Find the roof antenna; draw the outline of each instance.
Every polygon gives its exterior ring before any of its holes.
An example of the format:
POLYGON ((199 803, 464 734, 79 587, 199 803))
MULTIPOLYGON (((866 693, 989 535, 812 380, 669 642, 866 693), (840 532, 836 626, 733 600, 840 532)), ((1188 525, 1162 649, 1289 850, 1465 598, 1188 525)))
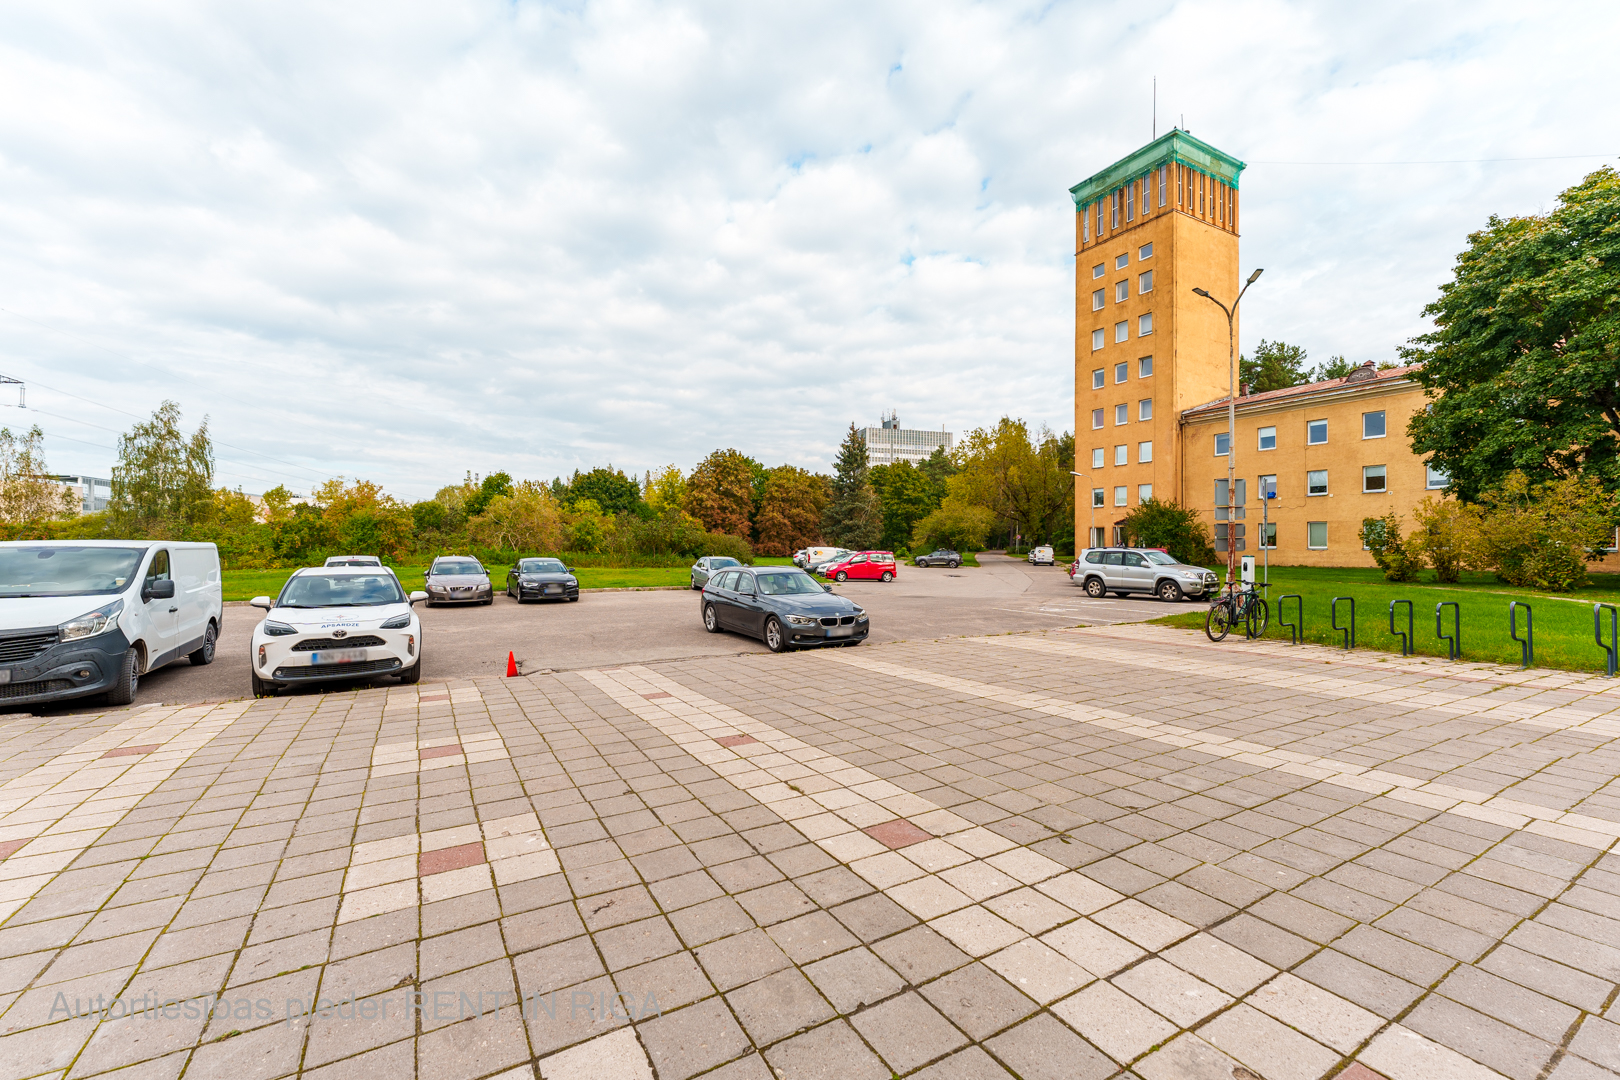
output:
POLYGON ((1152 138, 1156 140, 1156 76, 1153 79, 1153 103, 1152 138))

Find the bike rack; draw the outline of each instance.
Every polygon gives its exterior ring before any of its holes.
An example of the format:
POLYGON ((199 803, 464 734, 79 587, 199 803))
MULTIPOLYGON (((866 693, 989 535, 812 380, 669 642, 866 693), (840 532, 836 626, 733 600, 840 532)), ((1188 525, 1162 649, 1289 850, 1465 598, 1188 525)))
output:
POLYGON ((1349 650, 1355 647, 1355 601, 1353 597, 1343 596, 1333 598, 1331 607, 1332 627, 1334 631, 1340 631, 1344 633, 1344 649, 1349 650), (1339 625, 1337 613, 1338 605, 1341 601, 1348 601, 1350 606, 1350 622, 1347 627, 1339 625))
POLYGON ((1510 637, 1521 645, 1522 668, 1527 668, 1533 664, 1534 657, 1533 644, 1533 609, 1529 603, 1514 601, 1509 604, 1510 637), (1526 636, 1522 639, 1518 636, 1516 626, 1516 611, 1522 607, 1526 613, 1526 636))
POLYGON ((1278 628, 1288 628, 1291 633, 1291 644, 1298 644, 1303 636, 1303 597, 1299 594, 1286 594, 1278 599, 1278 628), (1284 611, 1284 604, 1289 598, 1298 601, 1298 623, 1287 622, 1284 611))
POLYGON ((1436 633, 1437 639, 1448 642, 1448 659, 1455 660, 1460 656, 1460 608, 1457 602, 1441 602, 1436 604, 1435 614, 1436 620, 1436 633), (1442 629, 1442 609, 1448 607, 1453 610, 1454 622, 1452 635, 1443 634, 1442 629))
POLYGON ((1606 654, 1606 663, 1607 675, 1612 678, 1616 675, 1617 665, 1617 649, 1620 645, 1620 613, 1613 604, 1597 603, 1594 607, 1594 635, 1596 643, 1606 654), (1608 645, 1603 642, 1601 619, 1603 609, 1608 609, 1610 618, 1610 636, 1608 645))
POLYGON ((1411 601, 1398 599, 1390 602, 1389 609, 1389 624, 1391 635, 1400 638, 1402 648, 1401 655, 1404 657, 1412 655, 1413 647, 1413 606, 1411 601), (1405 605, 1407 612, 1407 626, 1404 634, 1396 629, 1396 617, 1395 613, 1397 605, 1405 605))

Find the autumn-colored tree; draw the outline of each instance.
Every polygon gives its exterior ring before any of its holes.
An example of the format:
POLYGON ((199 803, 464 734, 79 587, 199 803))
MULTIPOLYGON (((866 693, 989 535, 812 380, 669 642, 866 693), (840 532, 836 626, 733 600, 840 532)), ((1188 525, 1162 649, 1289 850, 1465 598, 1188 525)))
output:
POLYGON ((829 498, 828 485, 825 478, 788 464, 768 470, 764 492, 756 523, 758 551, 767 555, 786 556, 801 548, 818 543, 821 537, 821 520, 829 498))
POLYGON ((702 524, 707 531, 735 536, 746 540, 750 539, 750 523, 753 513, 753 471, 750 459, 734 449, 714 451, 700 462, 687 480, 683 501, 683 509, 702 524))
POLYGON ((563 516, 547 484, 524 481, 513 486, 510 493, 493 496, 482 513, 468 521, 468 534, 474 542, 487 547, 533 553, 562 551, 565 537, 563 516))
POLYGON ((415 548, 414 518, 410 507, 384 493, 380 484, 359 479, 349 486, 339 476, 316 488, 312 498, 334 543, 346 554, 375 554, 389 561, 398 561, 415 548))
POLYGON ((668 507, 680 508, 683 504, 686 484, 680 469, 672 464, 653 472, 649 473, 643 486, 643 500, 659 515, 668 507))

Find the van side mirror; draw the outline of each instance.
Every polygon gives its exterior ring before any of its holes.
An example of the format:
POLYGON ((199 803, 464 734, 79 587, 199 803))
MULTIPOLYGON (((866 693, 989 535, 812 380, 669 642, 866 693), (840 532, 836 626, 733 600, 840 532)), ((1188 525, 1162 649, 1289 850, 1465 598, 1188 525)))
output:
POLYGON ((143 588, 142 595, 143 600, 160 599, 172 599, 175 594, 175 583, 171 580, 159 580, 150 582, 143 588))
POLYGON ((267 611, 271 609, 272 605, 271 597, 266 596, 258 596, 250 600, 250 606, 262 609, 267 611))

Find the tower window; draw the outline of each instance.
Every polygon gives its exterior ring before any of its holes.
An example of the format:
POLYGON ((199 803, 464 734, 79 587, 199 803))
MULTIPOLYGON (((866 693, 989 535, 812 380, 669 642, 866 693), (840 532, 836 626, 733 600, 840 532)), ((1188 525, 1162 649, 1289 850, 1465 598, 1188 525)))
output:
POLYGON ((1138 294, 1144 294, 1151 292, 1153 288, 1153 272, 1150 270, 1139 274, 1138 280, 1138 294))
POLYGON ((1126 185, 1125 192, 1125 220, 1128 222, 1134 220, 1135 200, 1136 187, 1134 183, 1126 185))
POLYGON ((1082 242, 1087 243, 1091 241, 1090 214, 1090 205, 1084 208, 1081 213, 1082 233, 1082 242))
POLYGON ((1152 441, 1143 441, 1138 444, 1138 463, 1151 463, 1153 459, 1152 446, 1152 441))
POLYGON ((1092 389, 1102 389, 1104 386, 1104 378, 1105 374, 1104 369, 1095 369, 1092 373, 1092 389))
POLYGON ((1104 298, 1105 290, 1100 289, 1094 291, 1092 296, 1093 306, 1093 310, 1101 310, 1104 306, 1105 301, 1104 298))
POLYGON ((1115 447, 1114 462, 1115 466, 1124 466, 1128 464, 1128 445, 1121 444, 1115 447))
POLYGON ((1106 264, 1097 264, 1093 267, 1092 276, 1095 279, 1103 276, 1106 271, 1106 264))
POLYGON ((1129 254, 1126 252, 1117 256, 1115 260, 1115 269, 1123 269, 1128 266, 1129 260, 1129 254))
POLYGON ((1115 303, 1119 303, 1125 301, 1129 295, 1129 287, 1128 280, 1116 281, 1115 290, 1115 303))
POLYGON ((1121 192, 1117 190, 1112 194, 1111 201, 1111 228, 1116 229, 1120 228, 1121 196, 1121 192))
POLYGON ((1166 205, 1167 193, 1168 166, 1161 166, 1158 172, 1158 206, 1162 208, 1166 205))
POLYGON ((1116 384, 1122 383, 1128 379, 1128 362, 1122 362, 1116 364, 1114 368, 1114 380, 1116 384))
POLYGON ((1120 403, 1115 406, 1115 417, 1114 421, 1116 426, 1121 426, 1128 423, 1128 405, 1124 403, 1120 403))
POLYGON ((1149 259, 1153 256, 1153 244, 1150 242, 1139 247, 1138 261, 1149 259))
POLYGON ((1153 318, 1152 313, 1147 313, 1140 316, 1138 320, 1139 325, 1138 332, 1138 336, 1146 336, 1153 333, 1153 318))
POLYGON ((1138 359, 1138 378, 1145 378, 1150 377, 1153 373, 1153 356, 1145 356, 1138 359))
POLYGON ((1202 217, 1205 213, 1205 178, 1203 174, 1199 172, 1198 177, 1198 214, 1202 217))
POLYGON ((1101 408, 1092 409, 1092 429, 1100 429, 1104 427, 1104 410, 1101 408))
POLYGON ((1153 398, 1145 398, 1139 400, 1138 407, 1139 421, 1148 421, 1152 419, 1153 411, 1153 398))
POLYGON ((1093 330, 1092 339, 1092 350, 1095 351, 1102 349, 1105 343, 1105 331, 1101 328, 1093 330))
POLYGON ((1102 469, 1105 464, 1105 449, 1100 447, 1092 450, 1092 469, 1102 469))
POLYGON ((1128 321, 1120 321, 1115 324, 1115 342, 1124 342, 1128 340, 1128 321))

